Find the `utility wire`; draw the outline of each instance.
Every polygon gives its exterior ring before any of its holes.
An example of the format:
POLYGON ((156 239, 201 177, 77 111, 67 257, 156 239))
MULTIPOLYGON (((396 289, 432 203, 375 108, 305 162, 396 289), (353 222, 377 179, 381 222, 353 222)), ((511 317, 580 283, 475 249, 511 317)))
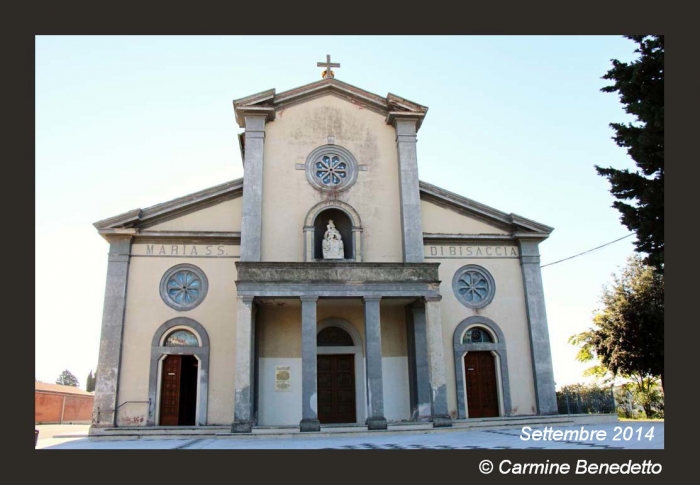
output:
POLYGON ((541 266, 541 268, 552 265, 574 258, 594 251, 626 238, 631 236, 636 233, 631 233, 627 235, 615 240, 609 242, 597 247, 569 257, 550 263, 541 266))

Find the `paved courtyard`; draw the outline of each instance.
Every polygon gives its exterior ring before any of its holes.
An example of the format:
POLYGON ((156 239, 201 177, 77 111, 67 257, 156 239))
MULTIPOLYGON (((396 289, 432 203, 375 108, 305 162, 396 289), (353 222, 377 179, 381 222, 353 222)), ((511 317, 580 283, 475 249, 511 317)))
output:
MULTIPOLYGON (((595 449, 664 449, 664 422, 635 421, 592 425, 560 426, 534 426, 525 432, 531 436, 529 440, 521 439, 527 434, 520 428, 471 431, 463 430, 447 430, 436 432, 387 432, 363 433, 359 435, 345 434, 334 436, 290 435, 275 437, 260 435, 241 437, 194 437, 190 439, 149 439, 91 440, 86 437, 66 437, 65 433, 39 439, 37 449, 342 449, 356 450, 371 449, 595 449), (537 431, 542 432, 545 439, 534 440, 537 431), (582 429, 589 436, 581 436, 582 429)), ((74 432, 86 434, 89 427, 83 429, 74 432)))

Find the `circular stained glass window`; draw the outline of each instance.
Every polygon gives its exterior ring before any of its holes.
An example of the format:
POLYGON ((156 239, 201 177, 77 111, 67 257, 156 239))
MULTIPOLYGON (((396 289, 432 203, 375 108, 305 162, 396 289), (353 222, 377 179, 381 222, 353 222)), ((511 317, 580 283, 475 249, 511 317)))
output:
POLYGON ((206 295, 208 287, 208 281, 203 271, 199 268, 190 264, 180 264, 169 269, 164 275, 161 281, 160 288, 161 297, 166 304, 172 308, 182 311, 189 310, 199 305, 203 300, 206 295))
POLYGON ((348 176, 348 164, 337 155, 325 155, 315 162, 314 173, 315 177, 327 186, 337 186, 348 176))
POLYGON ((307 178, 312 185, 318 189, 326 191, 336 191, 345 189, 351 186, 355 181, 357 177, 357 163, 352 154, 347 150, 336 145, 326 145, 313 150, 306 160, 306 172, 307 178))
POLYGON ((495 283, 493 278, 489 272, 482 267, 475 265, 468 265, 459 269, 455 274, 453 281, 453 290, 458 300, 466 306, 470 308, 482 308, 489 304, 493 299, 495 292, 495 283))

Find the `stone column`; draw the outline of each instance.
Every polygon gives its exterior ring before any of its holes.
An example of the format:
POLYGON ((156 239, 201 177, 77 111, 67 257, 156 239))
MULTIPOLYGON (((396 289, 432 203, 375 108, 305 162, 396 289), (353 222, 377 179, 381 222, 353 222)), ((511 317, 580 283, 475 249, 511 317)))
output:
POLYGON ((310 262, 314 261, 314 240, 315 230, 314 226, 304 226, 303 230, 304 234, 304 262, 310 262))
POLYGON ((533 370, 536 402, 539 415, 558 414, 555 386, 543 289, 541 274, 538 241, 526 241, 520 240, 521 264, 524 284, 533 370))
POLYGON ((112 235, 110 239, 110 247, 108 257, 107 278, 106 283, 99 354, 92 426, 97 427, 110 427, 116 425, 116 412, 121 361, 123 332, 127 290, 127 285, 130 257, 131 235, 112 235))
POLYGON ((263 156, 266 114, 245 114, 245 135, 244 168, 241 240, 241 261, 261 261, 262 210, 263 182, 263 156))
POLYGON ((430 379, 426 325, 425 306, 421 303, 416 303, 410 306, 410 310, 413 318, 413 336, 415 363, 417 410, 417 419, 421 421, 431 420, 431 394, 430 379))
POLYGON ((317 325, 316 307, 318 296, 301 296, 302 316, 302 419, 300 423, 300 431, 320 431, 320 424, 317 413, 317 325))
POLYGON ((365 347, 368 414, 367 423, 369 430, 380 429, 387 429, 387 422, 384 416, 383 405, 382 355, 381 348, 380 305, 381 297, 363 296, 365 315, 365 347))
POLYGON ((248 433, 252 432, 253 419, 252 415, 253 401, 253 332, 253 309, 254 305, 252 296, 238 296, 237 311, 236 350, 235 387, 234 421, 232 428, 232 433, 248 433))
POLYGON ((401 211, 403 262, 423 262, 424 253, 419 184, 416 145, 417 119, 400 119, 395 121, 396 138, 398 157, 401 211))
POLYGON ((356 226, 352 226, 352 233, 353 243, 355 250, 355 262, 363 262, 362 255, 362 236, 363 228, 356 226))
POLYGON ((453 425, 447 409, 446 379, 444 357, 444 345, 441 321, 440 296, 425 297, 426 336, 428 349, 428 368, 429 372, 432 403, 432 419, 434 427, 449 427, 453 425))

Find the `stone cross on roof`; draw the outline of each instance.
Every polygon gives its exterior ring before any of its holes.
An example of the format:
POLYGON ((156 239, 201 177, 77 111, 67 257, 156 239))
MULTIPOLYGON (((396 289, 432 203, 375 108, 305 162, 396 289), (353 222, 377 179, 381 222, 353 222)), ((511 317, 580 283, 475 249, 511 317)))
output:
POLYGON ((322 77, 325 78, 329 77, 333 78, 334 74, 330 67, 340 67, 340 63, 331 63, 330 56, 328 53, 326 57, 326 62, 317 62, 317 67, 324 67, 326 70, 322 73, 322 77))

